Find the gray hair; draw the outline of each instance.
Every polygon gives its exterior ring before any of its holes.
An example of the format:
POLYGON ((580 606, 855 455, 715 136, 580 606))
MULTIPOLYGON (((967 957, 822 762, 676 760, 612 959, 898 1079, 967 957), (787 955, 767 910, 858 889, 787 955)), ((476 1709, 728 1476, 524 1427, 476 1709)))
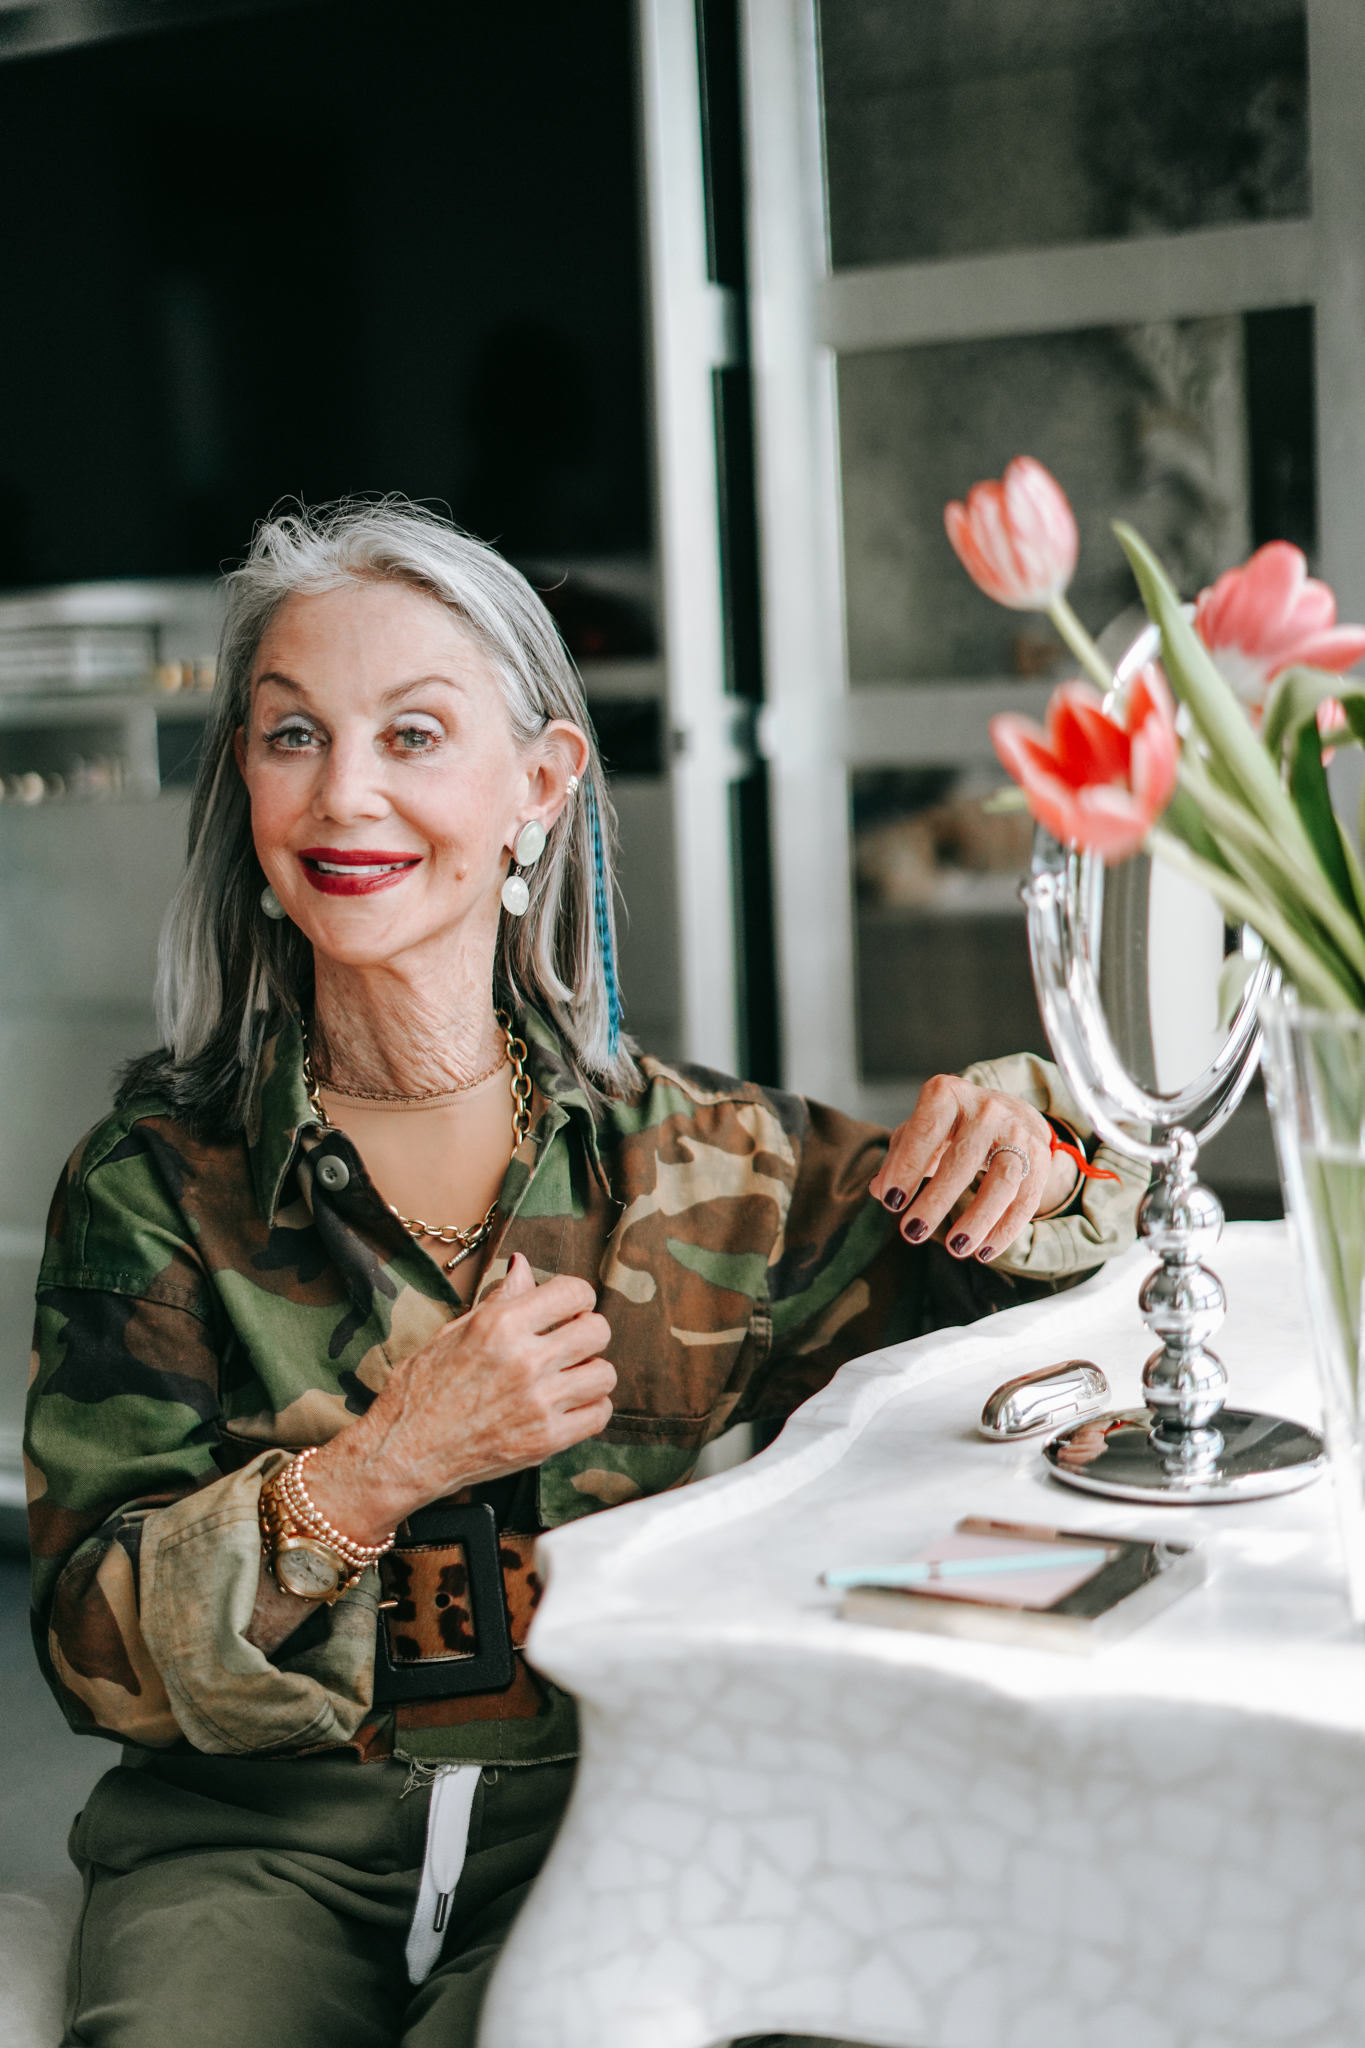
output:
POLYGON ((239 1126, 246 1118, 266 1036, 292 1004, 307 1000, 312 974, 312 946, 292 922, 267 920, 259 904, 265 879, 254 850, 247 792, 234 760, 234 734, 248 722, 251 672, 262 637, 281 604, 294 595, 327 592, 358 582, 392 580, 426 593, 447 608, 488 658, 502 689, 514 737, 529 746, 552 719, 569 720, 588 734, 590 753, 578 794, 551 827, 545 849, 528 874, 531 901, 523 918, 502 917, 495 974, 501 999, 535 1004, 555 1024, 571 1067, 590 1096, 632 1094, 640 1082, 630 1046, 618 1038, 614 1005, 614 814, 579 678, 549 614, 526 579, 492 549, 402 497, 350 500, 273 516, 257 528, 246 560, 226 577, 226 610, 215 689, 191 806, 187 871, 169 909, 161 935, 156 1002, 166 1050, 129 1070, 120 1099, 156 1084, 196 1124, 239 1126))

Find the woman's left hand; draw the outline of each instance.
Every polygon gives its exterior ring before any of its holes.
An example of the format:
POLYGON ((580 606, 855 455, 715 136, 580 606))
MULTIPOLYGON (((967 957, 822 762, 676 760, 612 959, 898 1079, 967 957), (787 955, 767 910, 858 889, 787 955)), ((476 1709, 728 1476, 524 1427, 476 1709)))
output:
POLYGON ((923 1085, 913 1116, 893 1132, 886 1160, 870 1185, 870 1193, 899 1218, 900 1233, 912 1244, 923 1241, 936 1229, 980 1174, 976 1196, 954 1225, 946 1247, 953 1256, 988 1261, 1003 1251, 1040 1209, 1051 1210, 1065 1200, 1077 1180, 1076 1164, 1065 1155, 1051 1153, 1051 1127, 1040 1113, 1010 1095, 978 1087, 955 1077, 938 1075, 923 1085))

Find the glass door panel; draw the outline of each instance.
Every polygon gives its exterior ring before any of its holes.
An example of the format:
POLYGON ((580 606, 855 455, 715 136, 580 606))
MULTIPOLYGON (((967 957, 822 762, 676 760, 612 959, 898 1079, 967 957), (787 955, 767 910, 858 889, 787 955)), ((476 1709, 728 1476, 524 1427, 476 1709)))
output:
MULTIPOLYGON (((1010 683, 1037 700, 1076 665, 1044 619, 1000 608, 978 592, 954 557, 943 528, 942 505, 1023 451, 1037 456, 1059 477, 1077 512, 1083 545, 1071 599, 1088 628, 1117 656, 1141 621, 1134 584, 1109 522, 1126 517, 1149 539, 1188 598, 1264 539, 1293 535, 1312 546, 1314 412, 1311 377, 1311 308, 1276 316, 1227 316, 846 354, 836 364, 849 686, 855 696, 954 684, 963 692, 1010 683)), ((1017 894, 1031 851, 1027 818, 991 815, 981 801, 1002 782, 982 720, 957 762, 858 768, 851 776, 858 1057, 864 1084, 916 1078, 1010 1050, 1044 1050, 1017 894)))
POLYGON ((1303 0, 961 0, 920 0, 912 7, 883 0, 825 0, 819 15, 831 258, 836 268, 910 262, 1304 216, 1309 210, 1306 24, 1303 0))
POLYGON ((1251 538, 1245 322, 1236 316, 931 345, 842 356, 838 366, 840 455, 846 575, 850 685, 1048 673, 1067 659, 1045 621, 1003 610, 977 591, 957 564, 944 533, 943 505, 1024 451, 1045 463, 1068 491, 1080 524, 1083 547, 1070 601, 1096 633, 1134 598, 1132 579, 1108 523, 1121 516, 1138 526, 1190 594, 1245 555, 1251 538))
POLYGON ((1001 779, 984 766, 963 768, 858 770, 850 777, 855 859, 858 1040, 862 1078, 872 1085, 949 1070, 1011 1050, 1047 1051, 1033 988, 1025 928, 1017 893, 1031 859, 1032 825, 1025 813, 991 814, 982 801, 1001 779))

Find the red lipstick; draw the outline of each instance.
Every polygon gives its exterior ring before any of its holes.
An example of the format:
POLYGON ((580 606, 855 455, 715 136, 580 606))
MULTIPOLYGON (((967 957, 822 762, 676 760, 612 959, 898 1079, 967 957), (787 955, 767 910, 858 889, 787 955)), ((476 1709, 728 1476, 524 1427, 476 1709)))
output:
POLYGON ((298 856, 306 878, 312 887, 321 893, 337 896, 356 896, 374 893, 400 881, 420 863, 422 856, 406 852, 393 852, 378 849, 313 847, 301 851, 298 856))

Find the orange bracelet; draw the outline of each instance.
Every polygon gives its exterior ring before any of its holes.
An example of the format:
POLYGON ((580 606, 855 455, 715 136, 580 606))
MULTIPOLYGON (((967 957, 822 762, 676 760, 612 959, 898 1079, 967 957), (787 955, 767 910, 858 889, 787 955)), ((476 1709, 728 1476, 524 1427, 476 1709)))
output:
POLYGON ((1121 1178, 1118 1174, 1106 1169, 1099 1168, 1089 1162, 1080 1148, 1059 1138, 1055 1130, 1049 1124, 1051 1144, 1050 1149, 1052 1155, 1063 1153, 1072 1160, 1082 1178, 1089 1179, 1107 1179, 1119 1182, 1121 1178))

